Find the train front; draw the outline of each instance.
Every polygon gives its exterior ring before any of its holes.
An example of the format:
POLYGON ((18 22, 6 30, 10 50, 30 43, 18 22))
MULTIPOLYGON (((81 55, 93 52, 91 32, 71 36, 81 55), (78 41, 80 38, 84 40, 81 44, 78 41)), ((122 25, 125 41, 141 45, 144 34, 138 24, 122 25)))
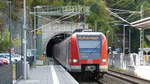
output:
POLYGON ((71 61, 70 66, 71 64, 71 70, 79 72, 90 71, 97 71, 104 72, 108 70, 108 62, 107 64, 108 60, 107 49, 107 45, 105 36, 101 33, 91 32, 84 32, 82 33, 78 33, 72 36, 71 43, 71 61))

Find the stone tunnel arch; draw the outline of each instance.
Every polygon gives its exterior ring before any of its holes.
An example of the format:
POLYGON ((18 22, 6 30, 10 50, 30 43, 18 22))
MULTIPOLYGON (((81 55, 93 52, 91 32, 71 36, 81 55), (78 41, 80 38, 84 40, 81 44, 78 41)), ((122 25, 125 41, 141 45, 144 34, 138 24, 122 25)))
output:
POLYGON ((53 52, 52 54, 53 50, 52 48, 53 46, 54 45, 60 42, 71 35, 71 32, 60 32, 62 33, 58 33, 54 35, 47 40, 45 48, 47 58, 48 57, 52 57, 53 55, 52 56, 53 52))

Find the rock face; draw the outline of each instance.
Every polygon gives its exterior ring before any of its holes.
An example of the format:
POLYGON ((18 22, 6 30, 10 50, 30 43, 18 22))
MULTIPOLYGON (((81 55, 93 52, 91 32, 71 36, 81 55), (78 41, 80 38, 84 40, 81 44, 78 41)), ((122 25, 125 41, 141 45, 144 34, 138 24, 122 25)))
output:
MULTIPOLYGON (((11 31, 11 40, 13 44, 12 47, 15 48, 15 52, 21 54, 21 43, 22 45, 21 41, 23 33, 22 34, 23 24, 23 0, 15 0, 15 2, 12 2, 11 7, 10 6, 7 2, 9 1, 5 0, 2 0, 4 1, 0 1, 1 2, 3 2, 5 6, 5 8, 1 8, 0 11, 0 32, 4 32, 5 29, 6 31, 6 29, 11 31), (9 9, 10 7, 10 11, 9 9)), ((27 27, 30 28, 32 27, 29 25, 28 24, 30 24, 31 20, 28 18, 31 16, 27 15, 28 17, 27 22, 27 27)), ((32 42, 32 38, 28 38, 28 41, 29 44, 28 46, 27 48, 31 48, 29 46, 30 44, 31 45, 32 42)), ((32 35, 32 33, 28 32, 28 37, 30 36, 31 37, 30 35, 32 35)), ((28 9, 27 11, 29 11, 28 9)))

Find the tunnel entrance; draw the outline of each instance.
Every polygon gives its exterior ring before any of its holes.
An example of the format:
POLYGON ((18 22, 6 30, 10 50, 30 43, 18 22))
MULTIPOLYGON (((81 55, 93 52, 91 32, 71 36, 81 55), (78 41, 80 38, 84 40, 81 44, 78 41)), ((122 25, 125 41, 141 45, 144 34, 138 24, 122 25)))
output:
POLYGON ((71 33, 61 33, 59 34, 58 34, 51 38, 48 43, 46 49, 46 53, 47 57, 53 57, 53 46, 58 43, 62 41, 71 35, 71 33))

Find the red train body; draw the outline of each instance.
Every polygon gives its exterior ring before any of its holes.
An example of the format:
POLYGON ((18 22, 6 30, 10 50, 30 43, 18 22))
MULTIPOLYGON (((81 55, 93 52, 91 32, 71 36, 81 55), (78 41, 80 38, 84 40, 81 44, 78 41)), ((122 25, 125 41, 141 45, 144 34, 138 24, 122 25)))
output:
POLYGON ((75 33, 61 42, 59 43, 54 45, 53 50, 53 54, 56 60, 68 70, 71 72, 76 72, 91 71, 95 71, 106 72, 108 69, 108 54, 107 43, 105 35, 99 32, 78 32, 80 33, 75 33))

